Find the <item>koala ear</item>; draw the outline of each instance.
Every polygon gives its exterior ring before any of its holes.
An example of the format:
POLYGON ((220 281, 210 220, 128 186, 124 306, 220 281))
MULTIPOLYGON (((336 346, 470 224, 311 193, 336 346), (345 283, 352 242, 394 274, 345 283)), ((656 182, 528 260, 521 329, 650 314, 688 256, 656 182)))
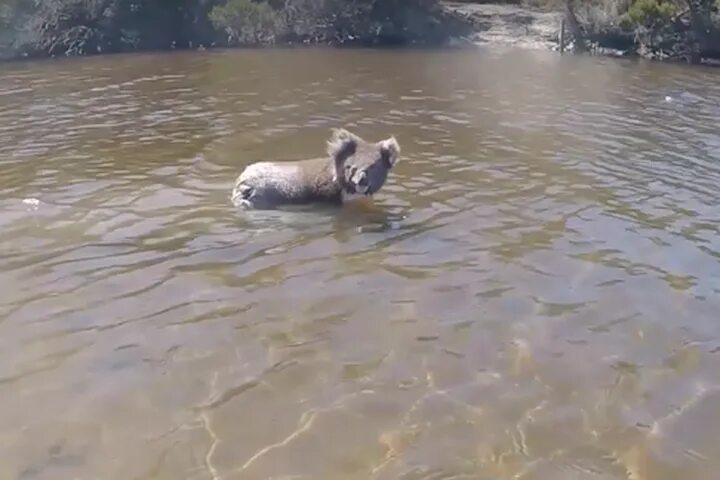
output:
POLYGON ((341 184, 345 184, 345 175, 344 168, 346 159, 355 154, 359 140, 357 136, 344 129, 333 129, 333 133, 327 143, 327 153, 333 160, 334 167, 333 174, 333 181, 341 184))
POLYGON ((400 147, 397 141, 394 136, 382 141, 381 140, 380 145, 381 153, 383 158, 387 163, 389 168, 393 168, 399 159, 400 147))
POLYGON ((333 129, 332 134, 327 143, 327 152, 329 156, 337 161, 343 162, 348 157, 353 155, 356 150, 358 142, 358 137, 346 130, 341 128, 337 129, 333 129))

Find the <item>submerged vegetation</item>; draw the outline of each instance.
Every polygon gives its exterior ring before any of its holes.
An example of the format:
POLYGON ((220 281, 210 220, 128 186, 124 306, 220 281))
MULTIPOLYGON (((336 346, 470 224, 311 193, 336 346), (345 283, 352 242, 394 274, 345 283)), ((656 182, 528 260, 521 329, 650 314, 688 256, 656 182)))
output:
POLYGON ((309 44, 313 43, 378 45, 401 44, 441 44, 470 33, 472 27, 465 19, 444 10, 437 0, 0 0, 0 56, 10 57, 17 56, 76 55, 137 50, 244 45, 309 44))

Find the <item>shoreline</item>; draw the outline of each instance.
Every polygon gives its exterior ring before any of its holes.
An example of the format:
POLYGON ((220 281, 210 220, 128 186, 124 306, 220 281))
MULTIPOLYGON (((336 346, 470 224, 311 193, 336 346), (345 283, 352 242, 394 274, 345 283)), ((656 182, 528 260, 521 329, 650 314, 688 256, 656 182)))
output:
POLYGON ((452 1, 442 2, 444 8, 449 11, 469 18, 475 27, 475 32, 471 35, 470 40, 473 44, 485 46, 510 46, 526 49, 541 49, 555 51, 559 50, 559 41, 560 27, 563 16, 562 12, 541 10, 512 3, 491 3, 452 1))
MULTIPOLYGON (((59 55, 25 54, 0 57, 0 64, 12 64, 36 60, 51 60, 132 54, 152 54, 199 51, 300 49, 328 49, 409 50, 447 50, 481 48, 516 48, 524 50, 543 50, 560 53, 560 34, 564 13, 556 10, 547 10, 515 3, 505 3, 459 0, 443 0, 440 4, 445 13, 472 24, 470 35, 452 37, 446 44, 435 44, 431 42, 419 42, 396 44, 378 44, 368 45, 352 42, 335 44, 319 42, 286 42, 268 45, 190 45, 183 47, 149 48, 91 52, 73 55, 59 55)), ((573 38, 569 35, 565 42, 565 54, 636 60, 700 67, 720 68, 720 61, 708 59, 697 63, 691 63, 679 58, 665 58, 649 57, 630 51, 594 46, 581 53, 573 51, 573 38)))
MULTIPOLYGON (((475 31, 470 40, 476 45, 489 46, 507 46, 528 49, 542 49, 560 53, 561 26, 566 14, 559 10, 549 10, 524 5, 518 2, 499 3, 474 0, 443 0, 442 4, 445 9, 453 13, 469 18, 475 26, 475 31)), ((698 62, 692 63, 682 58, 669 56, 665 57, 651 54, 643 55, 634 50, 614 48, 598 44, 589 46, 583 53, 574 51, 574 40, 567 29, 564 49, 567 54, 648 61, 669 64, 715 68, 720 67, 720 59, 702 58, 698 62)))
POLYGON ((681 66, 687 68, 709 68, 716 69, 720 67, 720 62, 703 62, 694 64, 678 59, 662 59, 646 58, 638 55, 624 54, 622 52, 597 50, 583 53, 575 53, 570 50, 561 55, 559 51, 559 41, 544 40, 540 41, 504 39, 490 41, 480 37, 469 40, 461 40, 448 45, 374 45, 370 46, 360 45, 332 45, 320 43, 302 44, 282 44, 259 46, 233 46, 221 45, 208 47, 155 49, 143 49, 92 53, 83 55, 19 56, 0 59, 0 65, 18 65, 29 62, 71 61, 75 60, 121 56, 160 55, 184 54, 204 52, 216 54, 233 51, 328 50, 340 51, 344 50, 389 51, 447 51, 493 49, 516 49, 520 51, 536 50, 554 53, 560 56, 566 55, 615 59, 681 66))

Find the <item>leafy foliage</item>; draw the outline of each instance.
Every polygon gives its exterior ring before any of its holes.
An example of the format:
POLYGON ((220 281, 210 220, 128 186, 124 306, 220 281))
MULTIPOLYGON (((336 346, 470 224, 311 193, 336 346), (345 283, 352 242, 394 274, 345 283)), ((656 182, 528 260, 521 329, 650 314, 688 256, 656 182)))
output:
POLYGON ((439 0, 0 0, 0 55, 4 49, 16 55, 22 52, 37 55, 80 55, 93 53, 142 49, 186 48, 201 45, 255 45, 285 43, 370 44, 441 43, 452 37, 471 33, 470 24, 448 14, 439 6, 439 0))
POLYGON ((626 17, 630 25, 648 28, 655 28, 669 23, 678 10, 677 6, 672 1, 662 0, 634 0, 627 10, 626 17))
POLYGON ((272 44, 277 33, 279 20, 276 13, 269 4, 263 1, 257 2, 250 0, 229 0, 226 4, 217 6, 209 13, 210 19, 215 27, 224 29, 228 36, 228 44, 272 44))
POLYGON ((717 13, 720 0, 564 0, 569 10, 578 20, 581 25, 581 40, 575 44, 584 44, 588 42, 597 47, 613 48, 650 58, 681 59, 695 63, 703 59, 720 59, 720 20, 717 13))

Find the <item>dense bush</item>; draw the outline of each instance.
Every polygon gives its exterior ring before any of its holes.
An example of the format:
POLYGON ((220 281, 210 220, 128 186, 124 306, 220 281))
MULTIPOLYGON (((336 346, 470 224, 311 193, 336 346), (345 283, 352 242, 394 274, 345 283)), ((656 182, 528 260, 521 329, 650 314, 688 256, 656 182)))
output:
POLYGON ((458 17, 452 16, 441 8, 437 0, 228 0, 225 4, 217 6, 210 15, 216 27, 223 29, 231 42, 244 43, 287 43, 374 44, 441 43, 452 36, 461 36, 471 33, 471 24, 458 17))
POLYGON ((674 2, 667 0, 635 0, 629 6, 624 18, 628 25, 633 27, 654 28, 659 28, 669 24, 675 14, 677 14, 678 7, 674 2))
POLYGON ((255 2, 251 0, 230 0, 225 4, 217 6, 210 12, 210 19, 216 27, 222 29, 227 35, 227 44, 265 44, 274 43, 278 33, 279 19, 276 13, 267 2, 255 2))
POLYGON ((215 0, 0 0, 0 26, 4 27, 0 34, 0 49, 4 47, 6 52, 53 55, 75 55, 109 51, 119 51, 135 49, 164 48, 189 45, 192 40, 196 43, 211 42, 216 34, 208 18, 208 12, 215 4, 215 0))
POLYGON ((253 45, 287 43, 325 43, 336 44, 359 43, 367 44, 442 43, 453 37, 471 33, 471 24, 442 10, 437 0, 0 0, 0 54, 73 55, 140 49, 184 48, 202 45, 253 45))
POLYGON ((675 58, 696 62, 703 58, 720 59, 720 22, 718 18, 718 7, 720 0, 565 0, 572 22, 577 21, 576 43, 586 48, 586 42, 602 47, 617 48, 653 58, 675 58))

